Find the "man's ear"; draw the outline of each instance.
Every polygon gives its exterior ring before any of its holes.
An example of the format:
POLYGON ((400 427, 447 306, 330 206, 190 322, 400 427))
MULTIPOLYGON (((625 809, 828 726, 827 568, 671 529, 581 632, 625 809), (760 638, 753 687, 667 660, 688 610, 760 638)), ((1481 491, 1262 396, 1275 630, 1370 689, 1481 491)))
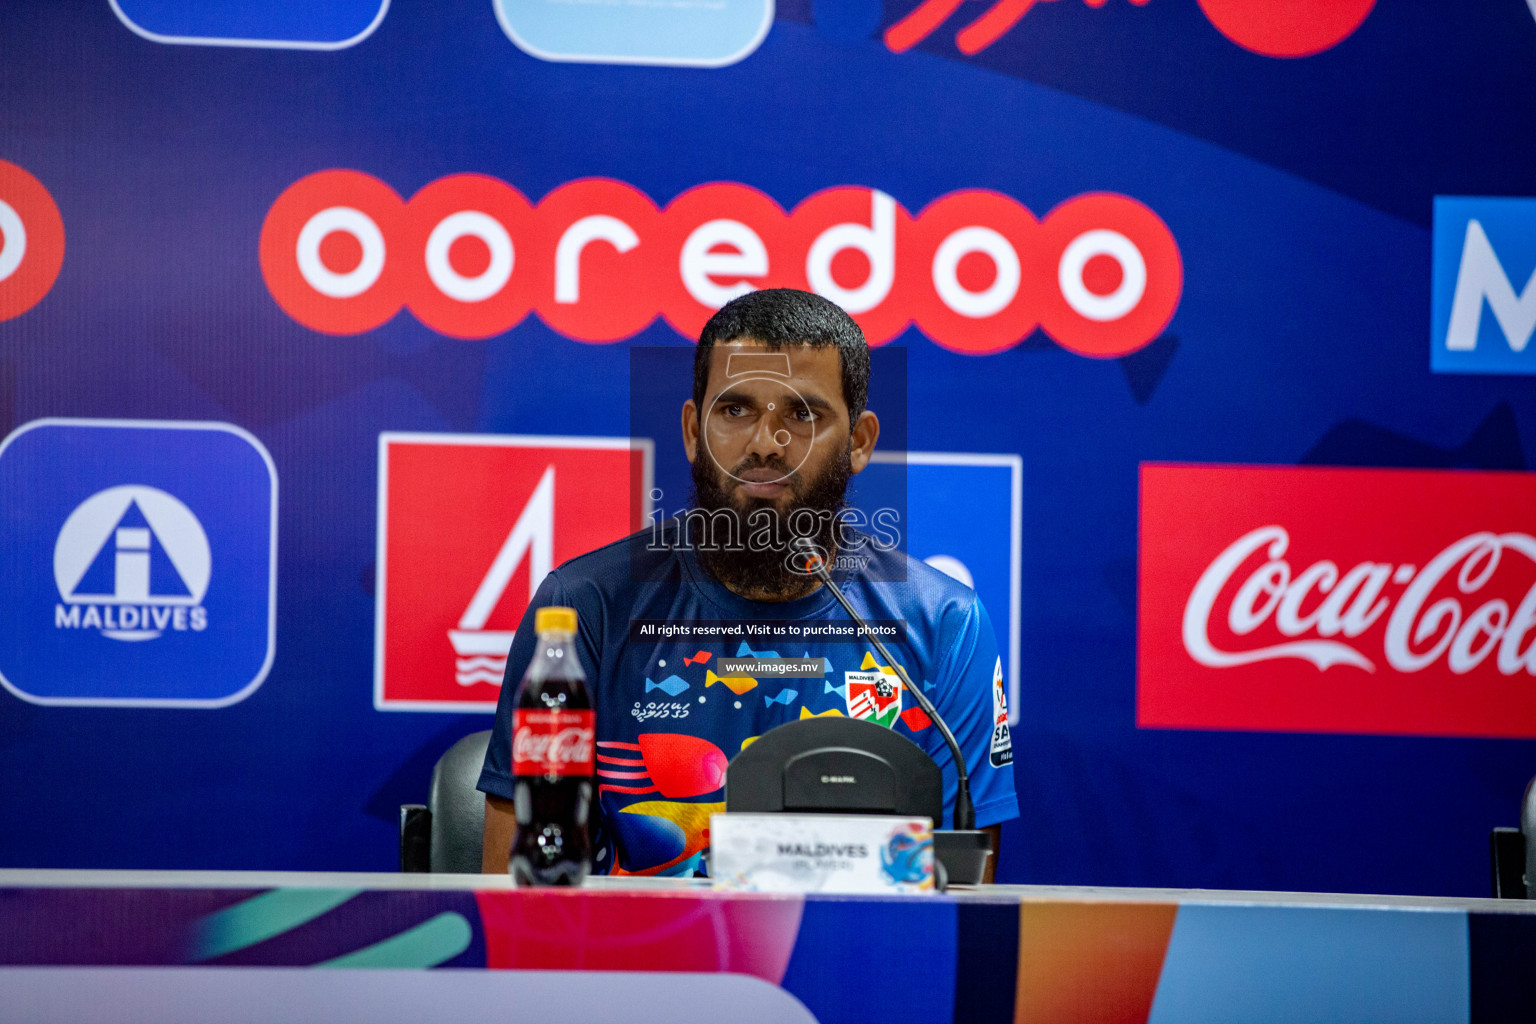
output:
POLYGON ((867 466, 876 446, 880 430, 878 418, 872 411, 864 410, 854 425, 851 436, 850 467, 853 473, 859 473, 867 466))
POLYGON ((697 408, 693 400, 689 399, 683 403, 681 414, 681 425, 685 454, 690 464, 696 460, 699 429, 699 420, 697 408))

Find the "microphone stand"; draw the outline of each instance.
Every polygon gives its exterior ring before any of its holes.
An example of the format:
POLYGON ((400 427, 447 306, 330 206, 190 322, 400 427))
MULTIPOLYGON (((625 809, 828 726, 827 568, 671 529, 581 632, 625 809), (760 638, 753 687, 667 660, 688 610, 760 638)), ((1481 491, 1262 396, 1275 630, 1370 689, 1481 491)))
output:
POLYGON ((968 773, 964 757, 950 729, 931 701, 911 679, 899 663, 893 658, 865 620, 853 607, 832 578, 825 561, 808 538, 801 537, 795 539, 794 546, 804 556, 805 566, 829 590, 885 661, 897 674, 923 711, 938 728, 951 753, 957 774, 957 790, 952 823, 955 831, 974 830, 974 807, 971 799, 968 773))

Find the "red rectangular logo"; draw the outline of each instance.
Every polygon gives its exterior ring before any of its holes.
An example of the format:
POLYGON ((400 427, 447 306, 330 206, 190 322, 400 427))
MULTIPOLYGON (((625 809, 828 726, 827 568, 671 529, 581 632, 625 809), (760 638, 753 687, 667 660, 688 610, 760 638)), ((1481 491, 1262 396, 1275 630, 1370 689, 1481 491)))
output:
POLYGON ((1141 472, 1138 677, 1138 725, 1152 727, 1536 738, 1536 474, 1450 471, 1143 465, 1141 472))
POLYGON ((553 567, 641 529, 649 510, 651 442, 626 438, 543 437, 385 433, 380 436, 376 590, 375 707, 381 710, 494 711, 513 634, 536 589, 553 567))

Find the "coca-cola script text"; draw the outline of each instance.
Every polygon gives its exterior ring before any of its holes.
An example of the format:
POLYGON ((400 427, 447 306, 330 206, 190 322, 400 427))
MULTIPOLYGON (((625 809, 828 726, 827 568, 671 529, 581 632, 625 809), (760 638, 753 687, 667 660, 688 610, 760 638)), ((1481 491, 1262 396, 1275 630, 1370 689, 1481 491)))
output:
POLYGON ((594 767, 594 714, 587 710, 519 710, 513 713, 513 741, 512 774, 518 775, 592 776, 594 767))
POLYGON ((1536 474, 1250 467, 1143 466, 1138 721, 1143 726, 1403 733, 1429 735, 1536 736, 1536 474))

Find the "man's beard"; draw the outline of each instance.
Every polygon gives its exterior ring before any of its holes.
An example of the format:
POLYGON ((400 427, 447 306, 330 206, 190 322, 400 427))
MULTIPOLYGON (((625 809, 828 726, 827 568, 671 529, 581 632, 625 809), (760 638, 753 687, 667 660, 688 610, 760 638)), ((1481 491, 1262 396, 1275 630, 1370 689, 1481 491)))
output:
POLYGON ((792 472, 779 458, 748 457, 730 471, 735 478, 752 469, 772 469, 787 477, 792 500, 782 513, 774 499, 744 496, 733 501, 736 480, 729 479, 704 452, 692 463, 693 505, 707 514, 710 525, 696 551, 700 563, 718 581, 733 591, 774 600, 790 600, 814 590, 814 578, 794 568, 790 543, 796 535, 790 526, 798 527, 827 557, 835 554, 838 514, 844 508, 846 490, 851 474, 851 440, 816 478, 808 479, 792 472), (713 528, 717 519, 728 517, 729 530, 713 528))

